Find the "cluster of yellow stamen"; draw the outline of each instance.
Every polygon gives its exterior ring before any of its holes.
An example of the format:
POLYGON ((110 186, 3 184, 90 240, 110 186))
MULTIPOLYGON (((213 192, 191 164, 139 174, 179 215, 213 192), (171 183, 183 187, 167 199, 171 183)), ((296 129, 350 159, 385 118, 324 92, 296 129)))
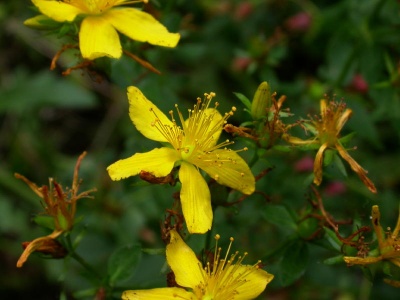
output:
POLYGON ((318 132, 321 143, 328 143, 329 146, 334 146, 339 136, 340 132, 344 125, 350 117, 352 113, 352 109, 346 108, 346 103, 332 101, 328 104, 324 99, 321 103, 321 117, 317 119, 313 122, 318 132))
MULTIPOLYGON (((246 266, 246 271, 239 270, 240 267, 243 267, 242 262, 248 254, 246 251, 242 256, 238 256, 239 252, 237 251, 229 256, 229 255, 234 238, 230 237, 230 243, 227 251, 225 257, 221 258, 221 249, 218 245, 218 240, 220 239, 220 235, 215 235, 216 245, 212 263, 208 262, 204 268, 205 270, 202 283, 198 286, 193 291, 199 299, 209 300, 214 299, 223 299, 228 300, 233 299, 238 293, 237 289, 241 286, 246 283, 246 278, 251 273, 259 269, 260 261, 253 265, 246 266)), ((200 264, 199 262, 199 267, 203 267, 200 264)))
MULTIPOLYGON (((216 110, 220 103, 215 102, 214 106, 214 110, 210 110, 210 105, 215 93, 204 93, 204 100, 198 97, 193 109, 188 109, 188 118, 185 122, 183 115, 179 109, 178 105, 175 106, 181 126, 178 124, 173 111, 168 111, 173 125, 163 124, 153 109, 150 109, 154 114, 156 118, 152 125, 156 127, 159 131, 177 151, 179 151, 183 160, 190 160, 192 154, 196 154, 198 159, 202 159, 201 156, 205 154, 209 154, 213 151, 227 146, 235 142, 227 140, 217 144, 216 141, 223 127, 227 122, 228 118, 232 116, 236 110, 236 107, 232 107, 231 110, 222 117, 216 110)), ((246 148, 238 151, 248 150, 246 148)), ((232 151, 226 148, 227 151, 232 151)))

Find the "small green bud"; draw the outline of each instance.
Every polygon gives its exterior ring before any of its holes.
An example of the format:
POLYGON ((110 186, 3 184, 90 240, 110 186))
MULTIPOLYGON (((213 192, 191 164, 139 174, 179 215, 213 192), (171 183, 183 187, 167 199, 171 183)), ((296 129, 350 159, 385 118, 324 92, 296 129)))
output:
POLYGON ((53 30, 59 27, 60 27, 60 23, 56 22, 48 17, 44 15, 38 15, 32 18, 31 18, 24 21, 24 25, 34 29, 45 30, 53 30))
POLYGON ((264 81, 259 86, 257 90, 254 95, 251 107, 251 114, 254 120, 258 120, 267 115, 267 110, 271 105, 271 94, 270 87, 268 83, 264 81))

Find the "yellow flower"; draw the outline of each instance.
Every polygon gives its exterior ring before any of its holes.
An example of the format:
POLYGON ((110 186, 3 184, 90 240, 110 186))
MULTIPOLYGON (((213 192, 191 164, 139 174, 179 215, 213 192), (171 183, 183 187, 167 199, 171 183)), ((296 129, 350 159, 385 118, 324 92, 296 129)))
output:
POLYGON ((199 98, 193 110, 189 110, 189 118, 185 121, 177 106, 176 107, 181 125, 179 126, 174 118, 172 110, 169 112, 171 120, 165 115, 135 87, 128 87, 128 95, 130 106, 130 117, 137 129, 146 137, 153 140, 169 143, 169 147, 158 148, 145 153, 138 153, 129 158, 120 160, 111 165, 107 169, 112 180, 118 180, 139 174, 142 170, 150 173, 157 177, 163 177, 169 174, 174 166, 180 165, 179 174, 179 179, 182 185, 180 195, 181 203, 183 212, 189 232, 194 233, 204 233, 211 228, 213 214, 211 206, 211 198, 208 186, 198 169, 199 168, 203 170, 220 184, 228 186, 245 194, 252 194, 255 189, 255 179, 245 161, 234 151, 226 148, 226 146, 233 143, 228 140, 217 145, 218 139, 227 120, 234 112, 226 113, 224 117, 214 108, 208 108, 215 93, 205 94, 204 103, 199 98))
POLYGON ((320 146, 314 161, 314 183, 319 186, 322 181, 322 176, 323 172, 322 168, 323 164, 323 155, 326 149, 336 149, 341 157, 348 162, 352 170, 356 173, 371 192, 376 193, 377 191, 372 181, 367 176, 368 172, 364 169, 353 159, 342 145, 340 141, 340 133, 344 125, 348 120, 352 113, 351 109, 348 109, 344 103, 339 103, 332 101, 328 103, 325 99, 320 101, 321 118, 311 120, 312 129, 315 130, 316 137, 310 140, 305 141, 298 138, 287 135, 285 135, 285 139, 290 143, 300 145, 315 144, 320 146))
MULTIPOLYGON (((163 299, 222 300, 248 300, 253 299, 263 292, 267 285, 275 276, 259 268, 260 260, 254 265, 241 265, 247 253, 242 256, 237 252, 229 256, 229 252, 234 238, 231 238, 231 242, 225 257, 221 257, 221 249, 216 246, 213 261, 203 266, 189 246, 188 247, 176 231, 172 230, 170 233, 171 237, 166 249, 167 260, 175 276, 176 283, 183 288, 176 287, 160 288, 148 290, 133 290, 125 291, 121 298, 125 300, 146 299, 150 300, 163 299), (185 288, 191 289, 188 292, 185 288)), ((217 242, 221 236, 216 235, 217 242)))
POLYGON ((386 259, 398 267, 400 267, 400 214, 395 228, 391 233, 389 228, 389 232, 385 232, 382 227, 380 223, 380 214, 379 207, 375 204, 372 208, 372 223, 378 242, 379 254, 378 256, 360 257, 344 257, 344 261, 349 265, 366 265, 378 262, 386 259))
POLYGON ((78 194, 79 184, 79 179, 78 175, 80 164, 86 153, 86 152, 80 155, 76 164, 71 188, 64 191, 61 185, 51 178, 49 180, 49 186, 45 186, 39 187, 24 176, 16 173, 15 177, 22 180, 42 199, 44 203, 42 203, 48 216, 52 217, 54 222, 54 229, 52 233, 46 236, 37 238, 31 242, 25 243, 27 245, 23 253, 17 263, 17 267, 22 267, 30 254, 36 251, 38 252, 49 253, 54 257, 65 251, 55 240, 57 238, 64 232, 70 231, 73 227, 76 210, 76 204, 79 199, 84 198, 90 198, 90 193, 97 190, 95 189, 89 190, 78 194))
MULTIPOLYGON (((100 57, 107 56, 113 58, 120 58, 122 54, 122 50, 117 30, 132 39, 142 42, 147 42, 154 45, 169 47, 175 47, 180 39, 180 35, 176 33, 169 33, 167 29, 149 14, 134 8, 128 7, 121 7, 122 5, 140 2, 147 2, 147 0, 127 1, 129 0, 65 0, 61 1, 55 0, 32 0, 33 4, 39 9, 42 14, 57 22, 73 22, 79 16, 83 17, 79 33, 79 44, 81 52, 83 58, 93 60, 100 57)), ((25 20, 25 24, 29 26, 38 22, 37 17, 25 20)))

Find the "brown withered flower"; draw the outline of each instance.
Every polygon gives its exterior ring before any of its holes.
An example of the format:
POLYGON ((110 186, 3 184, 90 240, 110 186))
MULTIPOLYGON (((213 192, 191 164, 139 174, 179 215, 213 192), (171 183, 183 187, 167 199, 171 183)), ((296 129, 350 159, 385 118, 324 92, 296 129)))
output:
MULTIPOLYGON (((389 228, 386 230, 383 229, 380 223, 380 217, 381 217, 378 205, 373 205, 371 214, 372 224, 378 243, 377 249, 372 251, 373 255, 368 256, 364 257, 352 257, 346 256, 343 258, 348 266, 357 265, 368 265, 376 263, 382 261, 388 261, 394 265, 400 268, 400 213, 398 218, 397 223, 393 231, 389 228)), ((400 281, 388 279, 384 279, 385 282, 396 287, 400 287, 400 281)))
POLYGON ((377 191, 373 183, 367 176, 368 172, 364 169, 354 160, 343 146, 340 140, 340 133, 343 127, 352 114, 352 109, 346 108, 346 104, 342 102, 328 101, 324 99, 320 101, 320 117, 315 117, 305 123, 309 125, 310 132, 314 133, 316 135, 311 139, 305 140, 285 134, 285 140, 294 145, 320 145, 314 161, 314 182, 316 185, 320 185, 322 181, 323 167, 323 159, 325 150, 330 149, 336 149, 341 157, 348 162, 351 168, 360 178, 365 185, 371 192, 376 193, 377 191))
POLYGON ((81 162, 87 152, 83 152, 79 157, 75 166, 72 184, 71 188, 62 189, 64 188, 52 178, 49 178, 49 186, 45 186, 39 187, 24 176, 17 173, 16 172, 15 177, 24 181, 42 200, 42 204, 45 209, 44 215, 45 214, 53 218, 54 224, 54 229, 52 233, 46 236, 37 238, 30 242, 23 242, 24 249, 25 248, 17 263, 17 267, 22 267, 32 252, 40 252, 45 254, 49 254, 53 257, 63 257, 66 255, 66 251, 56 239, 63 233, 71 230, 74 224, 74 220, 76 211, 76 204, 79 198, 94 198, 89 194, 97 189, 93 189, 79 193, 78 192, 79 186, 80 184, 78 174, 81 162))

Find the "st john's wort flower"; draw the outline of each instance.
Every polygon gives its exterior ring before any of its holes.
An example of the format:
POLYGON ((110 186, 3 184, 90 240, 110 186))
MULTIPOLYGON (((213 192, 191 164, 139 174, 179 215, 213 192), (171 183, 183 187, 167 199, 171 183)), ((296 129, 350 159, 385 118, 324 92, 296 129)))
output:
POLYGON ((189 232, 194 233, 204 233, 210 229, 213 217, 210 192, 208 186, 199 169, 203 170, 220 184, 230 187, 248 195, 253 193, 255 189, 255 179, 246 162, 234 151, 225 147, 233 142, 227 140, 217 145, 219 138, 227 119, 233 114, 234 108, 223 116, 214 108, 209 107, 214 94, 205 94, 204 102, 198 97, 197 104, 189 112, 189 116, 186 121, 176 105, 179 121, 175 119, 172 110, 169 118, 163 113, 150 101, 146 98, 138 88, 132 86, 128 88, 128 95, 130 106, 130 117, 137 129, 147 138, 161 142, 169 143, 168 147, 157 148, 145 153, 138 153, 129 158, 120 160, 111 165, 107 169, 112 180, 118 180, 139 174, 142 170, 151 173, 156 177, 163 177, 169 174, 174 167, 179 166, 179 179, 181 183, 180 198, 183 212, 189 232))
POLYGON ((176 287, 158 288, 146 290, 128 290, 123 293, 122 299, 127 300, 149 299, 147 300, 166 299, 171 300, 175 299, 198 300, 250 300, 255 298, 264 291, 267 285, 275 276, 259 268, 260 261, 253 265, 243 265, 242 263, 247 254, 245 252, 242 257, 237 250, 234 254, 229 254, 234 238, 230 239, 230 244, 225 256, 222 256, 221 250, 218 246, 219 234, 215 238, 217 243, 212 261, 203 266, 190 247, 186 244, 174 229, 170 233, 170 242, 166 248, 166 253, 167 261, 175 276, 175 281, 181 287, 176 287))
POLYGON ((47 18, 61 23, 68 22, 73 22, 81 17, 82 21, 80 25, 79 34, 79 46, 83 58, 90 60, 105 56, 113 58, 120 58, 122 54, 122 49, 118 32, 119 32, 134 40, 141 42, 147 42, 154 45, 169 47, 175 47, 181 36, 177 33, 171 33, 151 15, 147 13, 125 5, 141 2, 147 2, 147 0, 138 0, 134 1, 122 0, 32 0, 33 4, 37 7, 42 14, 33 18, 26 20, 24 24, 31 27, 40 27, 41 23, 45 22, 47 18))

